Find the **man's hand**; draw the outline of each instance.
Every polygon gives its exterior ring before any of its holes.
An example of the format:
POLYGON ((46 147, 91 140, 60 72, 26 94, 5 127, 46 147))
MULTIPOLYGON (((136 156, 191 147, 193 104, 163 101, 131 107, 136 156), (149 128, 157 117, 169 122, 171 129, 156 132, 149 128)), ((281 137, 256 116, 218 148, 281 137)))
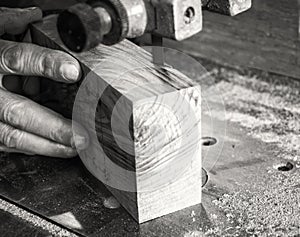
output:
MULTIPOLYGON (((75 146, 79 149, 84 149, 87 145, 87 136, 85 131, 79 125, 76 131, 77 134, 73 134, 72 127, 72 122, 64 118, 60 115, 31 101, 26 98, 8 91, 1 84, 3 80, 2 75, 13 75, 40 76, 67 83, 73 83, 80 79, 81 73, 79 64, 74 58, 67 54, 60 51, 44 48, 33 44, 12 42, 10 41, 0 40, 0 75, 0 106, 0 151, 11 152, 17 152, 65 158, 72 157, 77 154, 75 146)), ((38 8, 16 9, 0 8, 0 34, 19 34, 25 31, 29 23, 37 21, 42 19, 42 11, 38 8)))

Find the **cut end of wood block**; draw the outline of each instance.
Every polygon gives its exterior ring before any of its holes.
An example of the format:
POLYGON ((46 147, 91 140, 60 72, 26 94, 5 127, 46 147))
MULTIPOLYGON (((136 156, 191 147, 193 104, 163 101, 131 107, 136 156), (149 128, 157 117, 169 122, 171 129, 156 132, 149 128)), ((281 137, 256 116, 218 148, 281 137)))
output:
POLYGON ((200 87, 192 87, 159 96, 155 98, 144 100, 134 104, 134 113, 135 153, 137 186, 138 222, 140 223, 201 203, 201 96, 200 87))
POLYGON ((201 93, 200 86, 197 86, 170 92, 155 97, 145 98, 132 104, 133 121, 133 139, 134 155, 135 171, 135 182, 131 179, 124 177, 124 181, 128 180, 127 185, 135 186, 135 192, 129 192, 108 188, 131 215, 139 223, 143 223, 197 204, 201 203, 202 170, 201 159, 201 93))

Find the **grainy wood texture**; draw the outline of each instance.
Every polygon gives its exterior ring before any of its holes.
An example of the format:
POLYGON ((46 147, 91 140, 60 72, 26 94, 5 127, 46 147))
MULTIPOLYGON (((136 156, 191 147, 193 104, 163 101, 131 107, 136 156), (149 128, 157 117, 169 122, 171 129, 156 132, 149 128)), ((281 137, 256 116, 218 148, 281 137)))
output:
POLYGON ((281 1, 283 0, 254 0, 251 9, 239 15, 231 17, 207 11, 203 11, 203 19, 204 23, 202 32, 191 38, 182 42, 178 42, 165 40, 165 46, 180 49, 194 56, 213 60, 218 63, 238 67, 253 68, 288 76, 300 79, 300 46, 298 29, 299 23, 298 4, 297 0, 281 1))
POLYGON ((208 10, 216 12, 227 15, 234 16, 243 12, 251 8, 252 0, 203 0, 202 3, 203 7, 208 10))
MULTIPOLYGON (((92 174, 102 181, 136 220, 141 223, 201 202, 201 102, 200 87, 191 80, 179 72, 169 67, 159 67, 153 64, 151 55, 137 46, 126 40, 117 45, 109 47, 102 45, 90 51, 78 54, 71 53, 81 64, 86 79, 82 83, 80 89, 86 96, 79 98, 79 103, 77 109, 83 115, 75 118, 89 131, 91 143, 89 148, 85 151, 80 153, 81 159, 92 174), (98 147, 99 143, 104 152, 100 153, 98 147), (95 120, 91 117, 96 114, 95 120)), ((41 23, 32 26, 32 37, 34 42, 40 45, 65 50, 59 38, 56 29, 56 16, 49 16, 41 23)), ((48 96, 59 101, 67 112, 71 110, 76 92, 80 84, 70 86, 54 83, 56 90, 52 90, 48 96)))

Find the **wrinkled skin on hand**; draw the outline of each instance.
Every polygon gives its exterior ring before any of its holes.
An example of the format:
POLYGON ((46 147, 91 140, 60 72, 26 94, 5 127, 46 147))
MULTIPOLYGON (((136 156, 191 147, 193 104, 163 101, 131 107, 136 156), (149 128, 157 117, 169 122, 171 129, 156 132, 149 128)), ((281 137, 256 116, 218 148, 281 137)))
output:
MULTIPOLYGON (((76 125, 76 132, 72 130, 72 122, 60 115, 8 89, 15 81, 21 80, 19 76, 35 76, 35 80, 39 77, 46 77, 53 80, 66 83, 73 83, 79 80, 81 76, 81 71, 79 63, 72 56, 60 51, 45 48, 29 43, 22 43, 4 40, 0 40, 0 151, 43 155, 52 157, 67 158, 74 157, 77 153, 76 149, 82 149, 86 148, 88 141, 87 134, 80 125, 76 125)), ((24 9, 0 8, 0 35, 6 34, 15 35, 25 32, 29 24, 37 21, 42 20, 42 11, 38 8, 33 7, 24 9)), ((35 93, 38 89, 33 86, 35 93)), ((33 90, 29 88, 28 93, 33 90)))

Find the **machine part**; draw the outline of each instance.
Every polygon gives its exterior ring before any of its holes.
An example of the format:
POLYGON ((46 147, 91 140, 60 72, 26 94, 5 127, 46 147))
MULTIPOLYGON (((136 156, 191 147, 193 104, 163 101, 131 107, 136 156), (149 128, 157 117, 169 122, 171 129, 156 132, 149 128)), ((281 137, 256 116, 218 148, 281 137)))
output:
POLYGON ((145 32, 147 24, 147 17, 145 5, 143 0, 112 0, 100 1, 90 1, 87 3, 79 3, 64 11, 59 15, 57 25, 58 31, 62 40, 67 47, 73 51, 78 52, 89 50, 101 43, 108 45, 116 44, 126 38, 134 38, 143 35, 145 32))
POLYGON ((103 40, 103 36, 110 26, 111 25, 111 21, 108 14, 105 9, 97 10, 102 14, 106 15, 106 20, 104 16, 100 18, 98 14, 90 5, 83 3, 79 3, 62 12, 59 16, 57 21, 57 25, 58 31, 63 42, 67 47, 73 51, 78 52, 87 50, 94 47, 103 40), (104 31, 99 29, 105 29, 104 31))
POLYGON ((98 7, 102 7, 106 9, 108 8, 113 9, 114 13, 112 16, 113 24, 112 31, 104 37, 103 44, 110 45, 117 43, 126 38, 135 38, 144 34, 147 26, 147 19, 146 8, 145 4, 143 0, 107 0, 101 1, 97 0, 93 0, 88 2, 94 8, 98 7), (120 28, 120 31, 115 30, 120 28))
MULTIPOLYGON (((121 41, 125 38, 128 31, 128 23, 126 20, 122 20, 119 16, 119 14, 116 10, 112 5, 109 5, 104 2, 102 2, 95 4, 91 5, 98 14, 98 18, 100 19, 104 16, 100 15, 103 13, 98 9, 106 9, 109 14, 111 22, 111 27, 110 31, 106 33, 101 41, 98 41, 96 45, 102 43, 106 45, 112 45, 117 43, 121 41)), ((100 27, 99 31, 103 30, 100 27)))
POLYGON ((197 0, 188 0, 184 1, 180 0, 163 0, 165 1, 157 0, 151 0, 151 2, 154 7, 155 11, 155 16, 152 18, 155 22, 155 29, 153 29, 153 33, 161 36, 166 38, 173 39, 179 41, 186 39, 196 34, 202 30, 202 5, 201 1, 197 0))
POLYGON ((126 38, 134 38, 139 37, 147 32, 158 36, 176 40, 182 40, 192 36, 202 30, 202 14, 201 1, 197 0, 121 0, 91 0, 86 3, 79 3, 62 12, 59 16, 57 24, 59 34, 62 40, 67 47, 73 51, 79 52, 88 50, 96 46, 100 43, 107 45, 113 45, 121 41, 126 38))
POLYGON ((125 18, 128 23, 128 31, 126 37, 127 38, 135 38, 144 34, 147 26, 148 18, 146 13, 147 13, 145 4, 143 0, 109 0, 113 3, 117 10, 122 8, 123 6, 124 10, 123 13, 120 12, 121 19, 125 18))

